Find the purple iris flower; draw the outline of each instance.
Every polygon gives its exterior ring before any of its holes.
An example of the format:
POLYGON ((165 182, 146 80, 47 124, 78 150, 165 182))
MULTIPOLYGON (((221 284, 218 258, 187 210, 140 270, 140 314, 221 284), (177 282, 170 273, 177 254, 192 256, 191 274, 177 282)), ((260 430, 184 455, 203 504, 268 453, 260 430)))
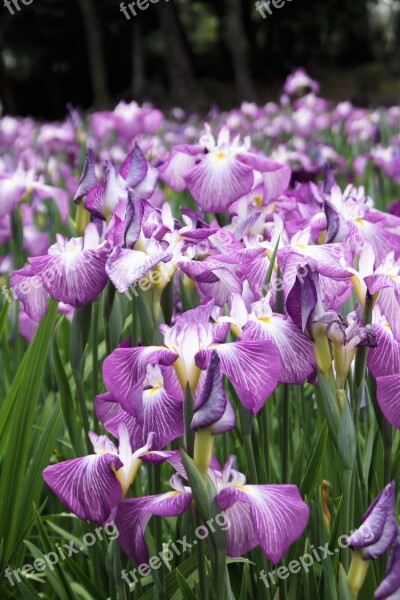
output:
POLYGON ((57 234, 57 243, 50 247, 47 255, 29 258, 31 273, 39 278, 41 284, 53 299, 69 304, 77 308, 87 304, 98 296, 106 285, 108 278, 105 268, 110 251, 108 241, 101 241, 98 231, 94 224, 90 223, 86 229, 83 238, 73 238, 69 240, 57 234))
MULTIPOLYGON (((281 367, 279 354, 274 345, 268 340, 248 340, 229 343, 220 343, 222 333, 221 326, 211 324, 210 319, 214 303, 209 302, 179 316, 172 328, 166 325, 160 326, 164 336, 165 346, 136 348, 118 348, 103 362, 103 378, 111 394, 116 397, 128 399, 132 393, 132 389, 142 384, 145 378, 148 364, 171 365, 173 363, 183 390, 189 384, 192 390, 196 390, 201 371, 207 369, 214 349, 219 354, 221 370, 232 382, 242 403, 252 414, 257 414, 280 380, 281 367)), ((227 328, 223 326, 225 338, 227 334, 227 328)))
POLYGON ((132 447, 143 446, 151 433, 153 433, 152 449, 160 450, 183 434, 184 427, 183 420, 183 393, 176 375, 174 369, 170 367, 148 364, 144 381, 140 386, 133 387, 129 396, 117 392, 115 397, 108 393, 98 396, 95 400, 95 408, 97 416, 104 426, 112 435, 117 436, 120 424, 124 422, 128 429, 132 447))
POLYGON ((361 555, 364 560, 369 560, 376 559, 384 554, 393 545, 398 533, 398 527, 396 521, 396 510, 395 481, 386 486, 370 506, 362 519, 362 525, 347 538, 347 545, 354 549, 358 547, 361 551, 361 555))
POLYGON ((96 175, 94 150, 89 146, 88 153, 79 185, 75 197, 75 202, 86 195, 85 206, 96 218, 109 220, 110 216, 115 212, 120 218, 124 218, 128 196, 128 190, 135 193, 140 199, 148 199, 153 195, 158 179, 157 170, 148 163, 137 142, 134 147, 124 160, 117 175, 111 162, 106 161, 105 166, 103 183, 98 183, 96 175))
POLYGON ((216 141, 211 132, 210 126, 206 125, 206 133, 200 140, 200 144, 193 146, 178 146, 172 149, 166 161, 158 168, 161 179, 171 187, 179 191, 188 188, 198 205, 208 212, 224 212, 231 204, 250 192, 255 180, 255 173, 261 173, 264 184, 266 200, 273 199, 287 188, 290 178, 290 168, 273 160, 253 153, 249 151, 249 143, 247 139, 244 145, 240 145, 239 136, 232 141, 227 127, 222 128, 216 141))
POLYGON ((129 141, 138 135, 146 132, 150 133, 155 131, 160 125, 163 119, 163 115, 160 111, 149 106, 140 106, 135 102, 128 103, 121 101, 112 112, 98 112, 93 114, 91 118, 91 123, 94 131, 100 139, 113 132, 117 132, 122 139, 129 141))
POLYGON ((152 436, 150 435, 147 443, 144 447, 134 451, 131 446, 128 430, 125 425, 121 424, 118 431, 119 441, 119 449, 105 436, 99 436, 92 432, 88 433, 93 446, 94 454, 66 461, 48 466, 43 473, 44 480, 66 506, 81 519, 89 520, 101 525, 114 517, 115 509, 122 498, 127 492, 141 464, 140 456, 149 450, 152 444, 152 436))
POLYGON ((376 591, 374 596, 375 600, 397 600, 400 596, 400 527, 398 527, 397 537, 391 552, 384 580, 376 591))
MULTIPOLYGON (((210 467, 208 474, 214 485, 217 493, 215 499, 217 504, 224 512, 224 522, 226 526, 227 544, 227 552, 229 556, 238 557, 259 546, 273 563, 279 562, 294 541, 300 537, 308 523, 309 509, 302 499, 297 487, 293 485, 246 485, 245 476, 231 468, 235 457, 230 457, 223 468, 210 467)), ((171 479, 172 491, 159 495, 127 499, 119 504, 115 521, 120 533, 119 539, 123 549, 138 564, 148 560, 148 552, 144 537, 144 532, 151 516, 155 515, 164 517, 181 515, 188 509, 193 500, 192 492, 182 476, 175 474, 171 479)))

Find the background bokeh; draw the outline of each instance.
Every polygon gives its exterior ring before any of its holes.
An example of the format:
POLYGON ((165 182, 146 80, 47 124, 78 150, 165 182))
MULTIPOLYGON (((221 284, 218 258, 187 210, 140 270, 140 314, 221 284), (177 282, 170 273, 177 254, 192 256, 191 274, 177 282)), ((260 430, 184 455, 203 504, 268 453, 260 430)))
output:
POLYGON ((396 0, 289 0, 264 20, 257 11, 253 0, 160 0, 128 21, 120 10, 119 0, 34 0, 28 7, 19 2, 21 10, 11 15, 6 6, 0 4, 0 95, 4 113, 36 116, 51 119, 64 117, 68 103, 83 109, 112 107, 120 99, 149 100, 163 108, 178 105, 190 110, 207 111, 213 103, 224 109, 237 105, 242 100, 266 101, 277 97, 285 76, 297 66, 303 66, 322 83, 322 95, 336 100, 349 99, 360 105, 385 105, 397 103, 399 97, 400 49, 400 2, 396 0))

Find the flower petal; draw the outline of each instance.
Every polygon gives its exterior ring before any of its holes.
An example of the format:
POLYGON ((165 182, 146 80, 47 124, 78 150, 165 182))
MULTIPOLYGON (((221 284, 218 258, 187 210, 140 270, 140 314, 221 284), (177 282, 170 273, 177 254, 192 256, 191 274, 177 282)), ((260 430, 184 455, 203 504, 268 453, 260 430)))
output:
POLYGON ((127 406, 131 405, 132 400, 138 392, 138 388, 141 387, 146 376, 147 364, 160 364, 166 366, 172 365, 177 358, 177 354, 163 347, 149 346, 150 347, 126 348, 118 348, 109 356, 105 360, 103 364, 103 379, 108 389, 116 400, 127 406))
POLYGON ((286 553, 293 542, 301 536, 307 524, 309 517, 309 509, 302 499, 297 487, 293 485, 246 485, 242 486, 234 486, 223 489, 216 497, 216 501, 222 509, 226 509, 239 502, 247 504, 250 508, 251 526, 257 538, 257 542, 272 563, 278 563, 286 553))
POLYGON ((119 504, 115 520, 115 523, 119 531, 119 541, 126 554, 128 554, 137 565, 148 561, 149 555, 146 543, 144 537, 144 532, 148 522, 152 515, 168 517, 181 515, 188 507, 192 500, 192 494, 189 492, 180 492, 174 491, 156 496, 146 496, 139 498, 133 498, 124 500, 119 504))
POLYGON ((102 454, 100 455, 91 455, 51 465, 44 470, 43 477, 47 484, 70 510, 80 518, 89 520, 101 525, 105 523, 109 517, 112 509, 116 507, 121 498, 122 491, 121 486, 116 477, 114 469, 117 470, 124 465, 116 454, 102 454))
MULTIPOLYGON (((224 344, 214 346, 220 358, 221 370, 232 382, 242 403, 253 415, 257 414, 276 387, 280 379, 281 365, 279 354, 274 345, 269 341, 258 340, 254 341, 247 340, 224 344)), ((196 353, 196 365, 201 369, 205 369, 210 361, 212 349, 206 349, 196 353)))

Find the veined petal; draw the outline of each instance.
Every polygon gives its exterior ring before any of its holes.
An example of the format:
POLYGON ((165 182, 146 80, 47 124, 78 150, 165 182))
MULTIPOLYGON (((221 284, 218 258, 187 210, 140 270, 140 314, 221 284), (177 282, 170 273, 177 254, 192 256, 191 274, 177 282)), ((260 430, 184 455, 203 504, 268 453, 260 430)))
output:
POLYGON ((39 276, 33 274, 32 267, 28 266, 22 269, 15 271, 10 280, 11 287, 22 304, 27 315, 36 323, 40 323, 47 311, 48 307, 48 294, 43 287, 39 276))
POLYGON ((362 525, 348 537, 347 544, 352 548, 357 547, 362 549, 362 555, 364 560, 376 559, 384 554, 391 546, 397 535, 396 510, 395 482, 388 484, 371 505, 368 509, 362 520, 362 525))
POLYGON ((101 250, 78 250, 73 252, 66 251, 59 254, 51 254, 40 257, 34 257, 29 259, 34 275, 38 275, 44 288, 54 299, 71 305, 77 308, 85 305, 97 297, 104 288, 108 279, 105 269, 107 254, 101 250))
POLYGON ((369 349, 367 363, 368 367, 372 374, 375 378, 382 376, 391 375, 400 373, 400 344, 394 337, 389 325, 375 324, 372 326, 376 336, 376 347, 369 349))
POLYGON ((120 293, 124 293, 134 284, 144 277, 154 267, 160 262, 172 259, 172 254, 168 252, 163 252, 151 255, 145 253, 137 250, 123 249, 118 247, 114 249, 107 262, 106 271, 114 285, 120 293))
POLYGON ((92 521, 100 525, 105 523, 109 517, 112 509, 116 507, 121 498, 122 492, 121 486, 116 477, 115 472, 124 465, 116 454, 102 454, 100 455, 91 455, 51 465, 44 470, 43 477, 47 484, 70 510, 80 518, 92 521))
POLYGON ((0 177, 0 218, 2 218, 8 214, 12 213, 23 196, 27 189, 26 185, 18 182, 6 177, 0 177))
POLYGON ((396 373, 391 375, 382 376, 376 377, 377 389, 377 399, 380 407, 384 415, 391 425, 400 430, 400 375, 396 373))
POLYGON ((97 180, 95 169, 96 165, 96 160, 93 148, 90 144, 88 150, 83 169, 77 192, 76 193, 74 199, 75 202, 87 194, 92 188, 96 186, 97 180))
POLYGON ((292 322, 290 318, 285 318, 280 315, 274 314, 270 317, 262 318, 255 321, 250 321, 244 328, 241 338, 243 340, 249 339, 256 340, 270 340, 275 346, 280 355, 281 363, 281 381, 287 383, 298 384, 305 380, 316 368, 316 364, 312 341, 292 322))
POLYGON ((126 157, 121 167, 119 172, 125 181, 126 188, 133 188, 141 182, 146 176, 148 169, 148 164, 146 159, 137 142, 136 141, 134 148, 126 157))
MULTIPOLYGON (((269 395, 274 391, 280 379, 281 365, 279 354, 274 345, 269 341, 258 340, 254 341, 245 340, 226 344, 216 345, 215 349, 219 355, 221 370, 231 381, 235 388, 242 403, 253 415, 257 414, 264 404, 269 395)), ((212 348, 199 351, 195 358, 197 366, 201 369, 207 368, 211 356, 212 348)))
MULTIPOLYGON (((129 433, 130 444, 132 448, 138 448, 142 446, 146 443, 147 439, 143 434, 143 428, 136 417, 127 412, 123 408, 110 393, 104 393, 96 397, 94 401, 95 410, 97 417, 107 431, 118 439, 121 424, 125 424, 129 433)), ((156 449, 157 447, 154 443, 156 449)))
POLYGON ((213 350, 211 357, 203 383, 200 394, 197 396, 193 419, 191 425, 192 430, 208 427, 219 421, 224 415, 228 400, 224 388, 220 368, 220 360, 217 351, 213 350))
POLYGON ((240 161, 255 170, 261 172, 265 187, 265 192, 264 201, 267 202, 274 199, 285 191, 289 186, 291 175, 291 168, 272 159, 250 153, 245 154, 238 154, 237 156, 240 161))
POLYGON ((129 405, 132 401, 132 397, 138 393, 138 387, 141 387, 146 376, 147 364, 160 364, 166 366, 172 365, 177 358, 177 354, 163 347, 149 346, 151 347, 125 348, 117 348, 110 356, 106 358, 103 364, 103 379, 108 389, 117 401, 129 405))
POLYGON ((376 591, 374 596, 374 600, 397 600, 400 596, 400 526, 398 530, 397 540, 392 550, 384 579, 379 587, 376 591))
POLYGON ((259 545, 272 563, 278 563, 286 553, 293 542, 300 537, 308 523, 309 515, 309 509, 302 499, 297 487, 293 485, 246 485, 228 487, 222 490, 216 497, 217 504, 223 509, 227 509, 239 502, 246 504, 250 507, 251 525, 259 545))
POLYGON ((158 167, 158 170, 160 177, 168 186, 177 191, 183 191, 186 187, 184 176, 189 171, 195 166, 198 154, 204 154, 204 149, 201 145, 195 146, 188 146, 177 146, 171 149, 168 159, 162 165, 158 167))
POLYGON ((196 202, 207 212, 223 212, 235 201, 249 192, 253 184, 254 179, 252 169, 246 166, 232 156, 224 155, 221 159, 218 155, 208 154, 201 163, 192 168, 184 177, 188 188, 196 202))
POLYGON ((139 498, 132 498, 123 501, 119 504, 115 520, 116 525, 119 531, 119 541, 123 549, 132 559, 138 565, 144 562, 148 561, 149 555, 146 543, 145 544, 144 534, 147 524, 152 515, 168 517, 181 515, 188 507, 192 500, 192 494, 189 492, 182 492, 175 491, 156 496, 147 496, 139 498))

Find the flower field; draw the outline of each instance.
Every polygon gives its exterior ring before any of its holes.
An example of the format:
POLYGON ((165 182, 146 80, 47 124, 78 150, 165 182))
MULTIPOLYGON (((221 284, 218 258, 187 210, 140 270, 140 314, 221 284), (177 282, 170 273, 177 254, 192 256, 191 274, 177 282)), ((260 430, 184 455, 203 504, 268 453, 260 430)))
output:
POLYGON ((0 595, 1 599, 188 600, 400 599, 400 107, 367 109, 344 102, 334 105, 319 96, 319 85, 300 69, 287 78, 279 100, 260 107, 248 102, 225 114, 213 108, 205 119, 177 108, 166 114, 151 106, 120 102, 113 111, 84 115, 73 109, 61 124, 5 116, 0 121, 0 595))

